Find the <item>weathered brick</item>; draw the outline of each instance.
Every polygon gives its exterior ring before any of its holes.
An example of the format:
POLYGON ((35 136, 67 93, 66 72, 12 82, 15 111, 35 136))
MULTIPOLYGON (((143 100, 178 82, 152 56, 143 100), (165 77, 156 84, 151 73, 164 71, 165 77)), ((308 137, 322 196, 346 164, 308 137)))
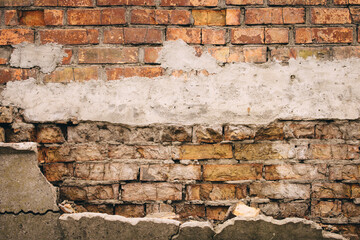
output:
POLYGON ((28 10, 26 11, 20 11, 19 14, 19 23, 20 25, 33 26, 43 26, 45 25, 44 16, 44 11, 42 10, 28 10))
POLYGON ((32 124, 14 122, 11 126, 11 128, 6 129, 6 141, 9 142, 32 142, 36 141, 36 131, 34 125, 32 124))
POLYGON ((311 8, 311 23, 316 24, 342 24, 351 23, 351 21, 349 9, 345 8, 311 8))
POLYGON ((89 180, 112 180, 116 181, 123 180, 136 180, 139 167, 134 164, 126 164, 114 162, 112 163, 90 163, 76 164, 74 172, 74 176, 77 178, 89 180))
POLYGON ((253 139, 255 136, 255 131, 252 127, 245 125, 226 125, 224 128, 224 139, 230 141, 244 140, 249 139, 253 139))
POLYGON ((226 9, 226 25, 240 25, 241 23, 241 10, 239 9, 226 9))
POLYGON ((14 45, 19 44, 23 42, 27 42, 32 43, 34 42, 34 31, 29 29, 1 29, 0 32, 0 45, 14 45))
POLYGON ((234 28, 232 29, 231 30, 231 43, 236 44, 263 44, 265 40, 264 28, 234 28))
POLYGON ((71 63, 73 53, 72 49, 64 49, 65 54, 67 54, 67 56, 64 56, 62 60, 62 63, 60 64, 65 65, 70 65, 71 63))
POLYGON ((326 0, 269 0, 269 5, 326 5, 326 0))
POLYGON ((10 123, 12 122, 14 117, 13 114, 13 108, 11 107, 0 106, 0 123, 10 123))
POLYGON ((281 182, 263 182, 261 183, 252 183, 250 186, 250 195, 261 198, 282 199, 310 199, 310 185, 308 184, 283 183, 281 182))
POLYGON ((226 4, 229 5, 258 5, 263 4, 263 0, 226 0, 226 4))
POLYGON ((218 26, 224 26, 226 23, 226 10, 192 10, 192 15, 194 19, 194 25, 199 25, 218 26))
POLYGON ((360 180, 360 165, 334 165, 329 167, 329 179, 332 180, 360 180))
POLYGON ((93 6, 93 1, 91 0, 58 0, 58 6, 73 7, 89 7, 93 6))
POLYGON ((97 80, 98 78, 98 67, 93 66, 91 67, 74 68, 70 67, 56 70, 50 74, 44 76, 44 82, 58 82, 63 83, 75 81, 76 82, 81 82, 91 80, 97 80))
POLYGON ((120 145, 110 145, 109 147, 108 156, 113 159, 133 159, 137 158, 136 146, 120 145))
POLYGON ((289 29, 287 28, 266 28, 265 31, 265 43, 269 44, 280 43, 288 43, 289 41, 289 29))
POLYGON ((241 160, 259 160, 282 159, 289 159, 294 157, 295 153, 292 145, 288 144, 278 143, 280 144, 263 143, 259 143, 247 144, 235 143, 235 158, 241 160))
POLYGON ((5 132, 4 128, 0 127, 0 142, 5 142, 5 132))
POLYGON ((326 28, 297 28, 295 31, 295 41, 297 44, 308 43, 351 43, 353 39, 353 31, 351 28, 333 27, 328 27, 326 28))
POLYGON ((153 145, 144 145, 142 146, 136 146, 137 157, 139 158, 148 159, 155 159, 164 160, 177 159, 176 153, 174 148, 171 146, 167 146, 157 145, 159 146, 153 145))
POLYGON ((318 139, 343 139, 345 138, 345 134, 340 127, 336 124, 329 123, 325 123, 323 124, 317 124, 315 127, 315 137, 318 139))
POLYGON ((42 44, 51 43, 56 43, 64 45, 73 44, 73 45, 86 44, 95 44, 99 43, 99 33, 97 29, 56 29, 52 30, 42 30, 39 32, 40 36, 40 40, 42 44))
POLYGON ((66 187, 66 186, 60 188, 60 195, 61 199, 65 200, 78 201, 83 201, 87 200, 87 193, 84 187, 66 187))
POLYGON ((144 48, 144 62, 147 63, 159 63, 158 59, 159 55, 160 52, 162 48, 160 47, 148 47, 144 48))
POLYGON ((10 81, 14 81, 25 80, 31 77, 35 78, 36 76, 36 70, 34 69, 24 69, 6 68, 0 68, 0 84, 6 83, 10 81))
POLYGON ((120 215, 126 217, 132 218, 139 217, 143 217, 145 216, 144 205, 137 205, 124 204, 120 205, 116 205, 115 208, 115 215, 120 215))
POLYGON ((146 214, 160 213, 165 212, 175 212, 175 210, 173 206, 169 204, 161 203, 161 202, 159 203, 152 203, 146 204, 146 214))
POLYGON ((159 127, 155 126, 147 126, 145 127, 135 127, 130 129, 129 139, 129 143, 136 144, 145 144, 151 142, 160 142, 160 134, 161 130, 159 127))
POLYGON ((206 184, 201 184, 187 185, 186 188, 186 200, 192 201, 195 200, 200 200, 204 201, 211 200, 209 201, 226 200, 232 200, 236 199, 236 185, 232 184, 212 184, 208 183, 206 184))
POLYGON ((161 0, 161 6, 210 6, 217 6, 218 2, 218 0, 210 0, 206 1, 198 0, 161 0))
MULTIPOLYGON (((298 47, 294 48, 275 48, 271 49, 271 58, 272 60, 277 59, 275 60, 286 62, 293 58, 295 59, 300 58, 306 59, 310 57, 317 58, 315 59, 322 60, 330 60, 332 52, 330 48, 328 47, 298 47)), ((304 125, 309 125, 309 129, 311 124, 314 126, 314 123, 302 122, 294 122, 291 124, 297 128, 303 128, 306 126, 304 125)), ((304 128, 304 131, 308 131, 310 135, 310 129, 306 130, 305 130, 304 128)), ((312 135, 314 135, 314 130, 313 128, 313 131, 312 135)), ((314 136, 310 137, 308 138, 314 138, 314 136)), ((300 129, 296 131, 301 131, 300 129)))
POLYGON ((175 212, 182 218, 196 217, 203 218, 205 217, 205 207, 206 206, 202 205, 186 204, 180 203, 178 203, 174 205, 175 207, 175 212))
POLYGON ((312 216, 317 217, 329 218, 333 217, 337 217, 341 215, 341 201, 337 200, 333 201, 312 201, 311 204, 311 210, 312 216))
POLYGON ((88 161, 105 160, 105 159, 107 155, 107 147, 106 145, 94 144, 81 144, 71 147, 71 152, 70 157, 75 161, 88 161))
POLYGON ((87 212, 105 213, 110 215, 114 214, 114 207, 112 205, 98 204, 85 204, 82 206, 86 209, 86 213, 87 212))
POLYGON ((38 127, 37 132, 37 142, 44 143, 62 143, 66 140, 65 139, 60 128, 58 126, 52 125, 42 125, 38 127))
POLYGON ((70 162, 74 161, 70 156, 70 146, 65 144, 58 146, 50 146, 42 147, 38 148, 38 162, 41 163, 45 163, 64 162, 70 162))
POLYGON ((166 40, 174 40, 181 39, 187 43, 201 44, 201 29, 195 28, 167 28, 166 40))
POLYGON ((34 6, 57 6, 58 2, 57 0, 34 0, 34 6))
POLYGON ((249 164, 227 165, 209 165, 203 165, 203 177, 205 181, 223 181, 246 180, 254 180, 262 178, 262 164, 249 164))
POLYGON ((360 198, 360 188, 359 184, 353 184, 355 185, 351 185, 351 198, 360 198))
POLYGON ((193 130, 194 134, 194 141, 198 143, 215 143, 220 142, 223 140, 222 131, 222 126, 202 126, 196 125, 198 126, 194 126, 193 130))
POLYGON ((206 207, 206 215, 207 219, 218 220, 223 221, 221 220, 225 220, 226 215, 228 208, 229 207, 223 206, 210 206, 206 207))
POLYGON ((307 203, 303 202, 297 202, 293 201, 295 202, 284 202, 286 203, 278 202, 273 202, 261 204, 259 204, 259 207, 264 214, 269 216, 273 216, 275 218, 281 218, 296 217, 303 218, 309 214, 309 206, 307 203))
POLYGON ((139 9, 135 9, 131 11, 131 23, 136 24, 169 24, 186 25, 190 24, 190 12, 186 10, 171 10, 139 9))
MULTIPOLYGON (((107 79, 108 80, 117 80, 122 78, 135 77, 140 77, 153 78, 158 77, 163 75, 164 71, 165 70, 161 67, 145 66, 135 66, 137 67, 132 67, 112 68, 106 69, 107 79)), ((124 56, 128 57, 126 54, 124 56)))
POLYGON ((314 138, 315 132, 315 123, 311 122, 291 122, 284 127, 285 133, 285 138, 294 138, 298 139, 303 138, 314 138))
POLYGON ((357 217, 357 219, 360 215, 360 206, 355 204, 351 202, 344 202, 342 205, 342 210, 343 214, 347 217, 357 217))
POLYGON ((211 47, 207 49, 209 53, 220 62, 226 62, 231 63, 238 62, 261 63, 263 63, 267 61, 267 51, 266 47, 211 47))
POLYGON ((271 165, 265 166, 265 180, 281 180, 288 179, 305 180, 309 181, 322 179, 326 179, 326 174, 327 168, 326 164, 313 165, 309 164, 283 164, 279 165, 271 165))
POLYGON ((0 48, 0 65, 4 65, 8 63, 10 58, 11 50, 8 48, 0 48))
POLYGON ((188 180, 200 180, 201 176, 201 165, 190 165, 170 164, 164 165, 144 165, 140 167, 140 181, 167 181, 188 180))
POLYGON ((312 186, 312 198, 350 198, 351 194, 351 190, 350 185, 348 185, 340 183, 313 183, 312 186))
POLYGON ((44 12, 44 19, 45 25, 49 25, 56 26, 63 25, 64 17, 64 12, 63 10, 49 9, 45 9, 44 12))
POLYGON ((143 6, 154 6, 155 4, 155 0, 97 0, 97 5, 101 6, 116 5, 126 5, 143 6))
POLYGON ((180 148, 180 159, 214 159, 231 158, 233 157, 232 150, 232 146, 229 144, 208 144, 204 145, 182 145, 180 148))
POLYGON ((310 154, 311 158, 316 159, 324 160, 331 159, 335 159, 339 160, 350 159, 358 158, 359 153, 358 155, 359 150, 357 146, 355 148, 350 145, 338 144, 311 144, 310 147, 310 154))
POLYGON ((352 21, 352 23, 360 23, 360 8, 358 7, 351 7, 350 9, 350 13, 352 21))
POLYGON ((139 49, 135 47, 126 47, 122 48, 85 48, 79 49, 78 55, 78 59, 79 63, 93 63, 97 64, 104 63, 134 63, 138 62, 138 53, 139 49))
POLYGON ((165 126, 161 134, 161 142, 190 142, 191 140, 192 131, 191 127, 173 126, 165 126))
POLYGON ((297 24, 305 23, 305 9, 303 8, 282 8, 283 14, 283 18, 284 24, 297 24))
POLYGON ((104 43, 117 44, 145 44, 149 43, 151 44, 162 43, 162 34, 163 36, 162 30, 158 29, 142 28, 111 28, 113 29, 108 29, 104 31, 104 43))
POLYGON ((218 29, 220 30, 214 29, 202 29, 202 44, 211 44, 222 45, 226 43, 225 37, 226 31, 225 29, 218 29))
POLYGON ((122 194, 121 199, 125 201, 138 201, 157 200, 161 201, 172 200, 182 200, 182 184, 160 183, 129 183, 122 186, 122 194))
POLYGON ((0 7, 11 7, 20 6, 18 7, 23 6, 31 6, 32 2, 32 0, 0 0, 0 7))
POLYGON ((267 126, 262 127, 258 130, 257 131, 255 135, 255 140, 283 140, 285 136, 284 133, 284 125, 281 123, 274 123, 276 124, 271 124, 267 126))
POLYGON ((70 163, 51 163, 53 164, 49 164, 43 165, 43 170, 44 174, 48 181, 53 182, 57 181, 61 181, 68 177, 72 177, 73 175, 73 165, 70 163))
POLYGON ((96 10, 92 9, 80 9, 68 10, 67 13, 67 20, 69 25, 103 25, 118 24, 122 24, 126 23, 125 16, 125 8, 114 8, 110 9, 96 10))
MULTIPOLYGON (((350 58, 354 57, 355 58, 360 58, 360 46, 347 46, 343 47, 333 47, 333 55, 334 59, 341 60, 350 58)), ((358 138, 360 138, 360 132, 360 127, 358 127, 359 130, 357 130, 356 129, 358 138)), ((358 123, 350 123, 355 125, 358 123)))
POLYGON ((16 10, 6 10, 4 15, 5 19, 5 25, 14 26, 19 25, 19 20, 18 11, 16 10))
POLYGON ((282 12, 282 8, 247 8, 245 12, 245 24, 249 25, 252 24, 283 24, 282 12))
POLYGON ((125 16, 126 12, 125 8, 113 8, 109 9, 103 9, 101 13, 102 14, 101 19, 101 24, 104 25, 110 25, 121 24, 125 24, 126 22, 125 16))

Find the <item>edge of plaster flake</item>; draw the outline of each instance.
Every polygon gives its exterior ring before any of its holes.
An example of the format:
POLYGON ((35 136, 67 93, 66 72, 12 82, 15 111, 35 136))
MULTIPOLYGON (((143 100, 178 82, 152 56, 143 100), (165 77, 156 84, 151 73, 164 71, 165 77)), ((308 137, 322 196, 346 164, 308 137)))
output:
POLYGON ((205 228, 207 227, 214 231, 214 229, 211 223, 207 221, 206 222, 194 221, 189 221, 184 223, 183 222, 180 226, 180 230, 181 228, 190 227, 194 227, 205 228))
POLYGON ((24 142, 20 143, 0 143, 0 148, 10 148, 15 150, 24 151, 31 151, 37 153, 37 143, 33 142, 24 142))

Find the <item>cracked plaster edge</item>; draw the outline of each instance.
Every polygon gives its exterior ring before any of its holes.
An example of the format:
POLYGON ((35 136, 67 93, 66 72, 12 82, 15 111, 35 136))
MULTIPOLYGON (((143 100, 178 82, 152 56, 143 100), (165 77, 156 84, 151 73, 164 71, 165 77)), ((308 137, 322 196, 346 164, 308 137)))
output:
POLYGON ((0 148, 7 148, 20 151, 28 151, 35 152, 37 155, 37 143, 35 142, 23 142, 19 143, 0 143, 0 148))

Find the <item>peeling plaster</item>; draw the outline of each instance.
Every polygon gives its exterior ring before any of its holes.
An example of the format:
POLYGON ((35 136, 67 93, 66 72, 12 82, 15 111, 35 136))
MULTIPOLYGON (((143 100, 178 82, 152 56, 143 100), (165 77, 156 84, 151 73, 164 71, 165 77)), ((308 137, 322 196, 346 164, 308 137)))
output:
POLYGON ((320 61, 313 59, 305 59, 290 60, 287 66, 274 62, 262 64, 239 63, 226 65, 222 67, 214 64, 215 59, 208 57, 196 57, 193 48, 179 41, 165 43, 165 49, 160 56, 162 66, 168 69, 182 69, 186 71, 203 68, 210 72, 215 73, 208 76, 202 75, 195 75, 184 77, 164 76, 152 79, 136 77, 120 79, 113 81, 94 80, 85 82, 72 82, 67 84, 57 83, 39 83, 33 79, 21 81, 8 82, 2 94, 2 104, 15 106, 24 109, 25 117, 31 121, 66 121, 71 119, 114 122, 118 123, 140 125, 156 123, 193 124, 219 124, 228 123, 265 124, 278 119, 357 119, 360 115, 360 63, 360 59, 351 59, 332 61, 320 61))

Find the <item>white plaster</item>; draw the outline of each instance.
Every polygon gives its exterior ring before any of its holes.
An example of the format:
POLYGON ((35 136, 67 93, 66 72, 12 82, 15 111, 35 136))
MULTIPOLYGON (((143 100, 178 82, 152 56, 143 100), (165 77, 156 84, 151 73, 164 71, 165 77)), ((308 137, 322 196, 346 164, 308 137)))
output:
POLYGON ((61 45, 53 44, 38 45, 26 43, 22 43, 14 46, 14 50, 12 54, 11 53, 10 65, 14 67, 29 68, 33 67, 38 66, 43 73, 50 73, 56 68, 57 64, 61 62, 62 58, 68 54, 63 52, 61 45))
POLYGON ((38 153, 37 152, 37 143, 33 142, 23 142, 21 143, 0 143, 0 148, 11 148, 15 150, 24 151, 30 151, 38 153))
POLYGON ((33 121, 64 121, 72 119, 100 121, 137 125, 145 125, 155 123, 194 124, 222 124, 226 123, 243 124, 258 124, 268 123, 276 119, 357 119, 360 115, 360 59, 349 59, 338 61, 319 61, 312 59, 290 60, 289 65, 285 66, 275 62, 260 64, 240 63, 227 65, 223 67, 215 67, 211 64, 207 64, 208 58, 202 62, 202 58, 198 58, 193 55, 193 60, 189 62, 184 61, 188 56, 190 47, 176 40, 176 43, 166 43, 165 47, 169 52, 162 53, 161 61, 163 66, 169 69, 180 69, 187 70, 203 68, 216 73, 208 76, 196 75, 184 77, 165 76, 152 79, 135 77, 111 81, 96 80, 84 82, 72 82, 67 84, 57 83, 39 83, 33 79, 21 81, 8 82, 2 94, 2 104, 11 105, 22 108, 27 119, 33 121))

